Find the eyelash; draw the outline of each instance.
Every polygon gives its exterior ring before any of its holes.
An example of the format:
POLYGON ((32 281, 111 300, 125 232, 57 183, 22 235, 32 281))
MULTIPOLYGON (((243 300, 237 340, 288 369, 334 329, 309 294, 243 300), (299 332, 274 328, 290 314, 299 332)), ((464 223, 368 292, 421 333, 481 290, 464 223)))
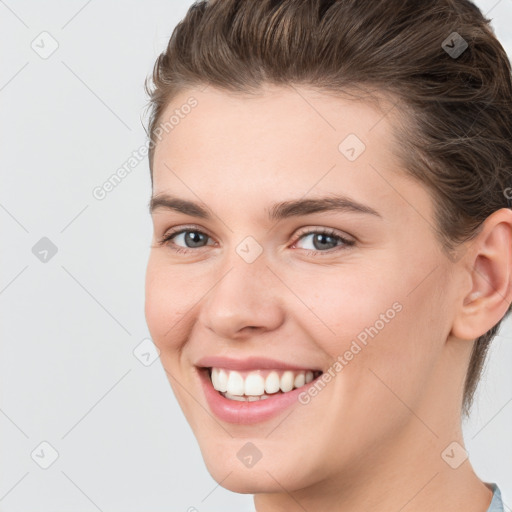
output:
MULTIPOLYGON (((304 237, 314 234, 321 234, 336 239, 342 243, 337 246, 326 251, 302 249, 309 256, 316 256, 325 254, 330 255, 338 250, 355 245, 354 241, 345 238, 336 233, 334 230, 327 228, 305 231, 297 236, 292 245, 294 245, 304 237)), ((210 238, 209 235, 200 230, 193 227, 187 227, 166 233, 157 243, 161 246, 167 246, 175 252, 180 254, 192 252, 197 249, 177 246, 171 243, 172 238, 180 234, 188 232, 192 232, 200 234, 210 238)))

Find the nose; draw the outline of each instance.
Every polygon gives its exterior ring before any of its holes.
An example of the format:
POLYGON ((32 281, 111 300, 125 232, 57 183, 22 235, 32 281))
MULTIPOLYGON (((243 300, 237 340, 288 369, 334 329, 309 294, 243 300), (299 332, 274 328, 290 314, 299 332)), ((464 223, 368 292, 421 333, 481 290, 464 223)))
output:
POLYGON ((248 263, 242 260, 236 262, 220 276, 216 277, 216 281, 210 291, 201 302, 201 308, 198 318, 202 325, 224 339, 240 339, 248 336, 252 336, 257 332, 271 331, 278 328, 284 322, 283 292, 281 283, 267 266, 264 258, 259 258, 258 262, 248 263))

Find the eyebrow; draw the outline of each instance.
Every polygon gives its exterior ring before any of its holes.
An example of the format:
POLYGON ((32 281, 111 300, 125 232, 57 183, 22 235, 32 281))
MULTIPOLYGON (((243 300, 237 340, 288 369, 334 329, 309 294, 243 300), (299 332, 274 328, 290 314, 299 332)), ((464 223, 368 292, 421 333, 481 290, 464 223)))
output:
MULTIPOLYGON (((271 221, 276 221, 291 217, 311 214, 321 212, 337 211, 368 214, 382 218, 381 214, 372 208, 342 195, 315 198, 292 200, 276 203, 270 208, 266 210, 268 216, 271 221)), ((178 198, 167 194, 159 194, 152 197, 149 203, 149 209, 151 214, 157 210, 162 209, 175 211, 187 215, 203 219, 213 219, 208 209, 195 202, 178 198)))

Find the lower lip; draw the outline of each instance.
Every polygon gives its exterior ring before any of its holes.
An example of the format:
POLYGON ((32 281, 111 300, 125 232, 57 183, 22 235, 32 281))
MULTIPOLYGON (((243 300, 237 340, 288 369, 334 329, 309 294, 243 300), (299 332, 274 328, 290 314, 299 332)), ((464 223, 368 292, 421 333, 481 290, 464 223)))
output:
POLYGON ((206 398, 213 414, 221 420, 229 423, 242 424, 252 424, 262 422, 276 416, 295 403, 298 403, 298 396, 316 381, 316 379, 305 385, 285 393, 279 393, 267 399, 252 401, 240 401, 227 399, 214 389, 209 375, 208 370, 202 369, 198 371, 206 398))

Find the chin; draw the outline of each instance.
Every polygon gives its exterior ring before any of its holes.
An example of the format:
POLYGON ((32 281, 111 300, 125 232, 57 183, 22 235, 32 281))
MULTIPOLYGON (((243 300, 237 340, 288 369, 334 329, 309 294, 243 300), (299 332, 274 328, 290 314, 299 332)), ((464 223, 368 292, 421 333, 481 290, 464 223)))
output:
POLYGON ((247 467, 236 455, 239 445, 244 446, 247 440, 236 438, 229 441, 235 441, 237 448, 231 449, 232 443, 228 442, 205 446, 200 446, 206 468, 214 480, 227 490, 242 494, 250 494, 282 492, 283 488, 289 491, 304 488, 311 484, 311 475, 321 473, 316 471, 309 470, 305 463, 302 451, 303 446, 294 451, 295 455, 292 459, 272 448, 270 443, 265 450, 265 440, 259 441, 262 451, 267 451, 274 454, 266 457, 264 452, 261 458, 251 467, 247 467))
POLYGON ((224 488, 232 492, 243 494, 252 494, 282 492, 283 487, 289 490, 291 484, 282 476, 271 471, 267 473, 263 467, 257 470, 255 468, 249 469, 239 467, 228 469, 225 465, 217 463, 210 464, 206 463, 206 466, 210 474, 215 481, 224 488))

